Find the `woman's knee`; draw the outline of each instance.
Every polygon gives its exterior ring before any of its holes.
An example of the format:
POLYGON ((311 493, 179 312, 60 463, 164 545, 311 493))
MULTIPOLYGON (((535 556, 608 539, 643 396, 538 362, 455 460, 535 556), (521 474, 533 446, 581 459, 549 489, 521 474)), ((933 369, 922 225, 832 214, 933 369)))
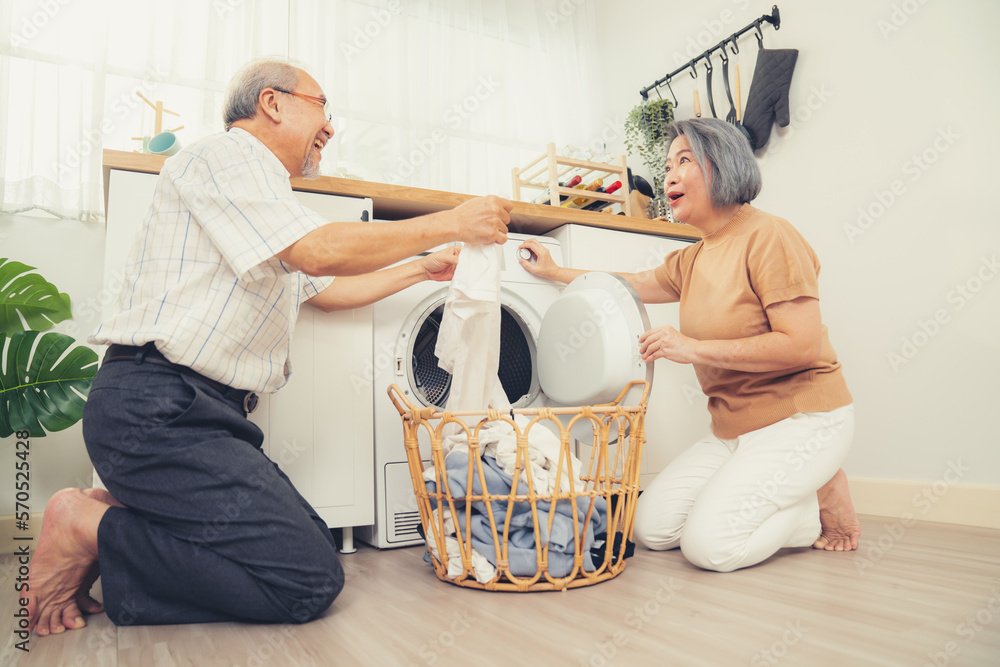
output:
POLYGON ((731 537, 724 536, 731 531, 716 530, 710 527, 696 524, 689 524, 680 540, 680 549, 685 558, 694 565, 702 569, 719 572, 729 572, 737 569, 740 557, 737 541, 731 537))
POLYGON ((682 519, 666 511, 656 503, 642 501, 641 496, 635 511, 633 535, 636 542, 651 550, 660 551, 672 549, 677 547, 683 524, 682 519))

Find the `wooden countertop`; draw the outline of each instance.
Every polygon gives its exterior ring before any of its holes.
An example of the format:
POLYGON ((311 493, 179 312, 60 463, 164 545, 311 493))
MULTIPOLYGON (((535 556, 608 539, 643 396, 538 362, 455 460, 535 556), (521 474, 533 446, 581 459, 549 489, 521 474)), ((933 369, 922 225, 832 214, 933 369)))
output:
MULTIPOLYGON (((378 219, 404 219, 452 208, 475 196, 471 195, 365 181, 322 176, 313 180, 291 179, 292 187, 296 190, 346 196, 367 197, 373 200, 374 217, 378 219)), ((520 202, 514 202, 511 218, 510 231, 515 233, 542 234, 568 223, 632 232, 687 239, 701 239, 700 233, 691 226, 667 222, 520 202)), ((105 200, 107 205, 109 174, 111 169, 158 174, 166 158, 162 156, 106 149, 103 153, 105 200)))

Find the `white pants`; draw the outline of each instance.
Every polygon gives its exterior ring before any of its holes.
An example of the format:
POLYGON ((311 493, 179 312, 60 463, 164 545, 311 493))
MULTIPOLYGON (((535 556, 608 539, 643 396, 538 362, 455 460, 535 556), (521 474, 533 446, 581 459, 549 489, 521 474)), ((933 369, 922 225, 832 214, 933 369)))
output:
POLYGON ((833 477, 846 458, 854 433, 854 404, 826 412, 800 413, 776 423, 727 441, 710 435, 691 446, 666 467, 642 493, 637 506, 634 535, 637 541, 653 551, 680 547, 686 559, 704 569, 725 572, 757 564, 784 547, 809 547, 821 534, 817 490, 833 477))

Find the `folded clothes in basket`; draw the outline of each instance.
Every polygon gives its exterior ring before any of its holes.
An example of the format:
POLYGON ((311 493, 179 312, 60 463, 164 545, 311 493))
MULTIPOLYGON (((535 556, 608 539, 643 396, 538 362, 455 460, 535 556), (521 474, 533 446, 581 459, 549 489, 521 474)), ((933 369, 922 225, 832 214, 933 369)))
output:
MULTIPOLYGON (((462 560, 461 544, 454 536, 456 532, 453 518, 448 508, 443 508, 443 517, 439 517, 437 509, 432 512, 433 526, 443 526, 444 536, 444 545, 447 561, 447 575, 449 579, 454 579, 462 575, 465 570, 462 560), (438 519, 442 518, 441 524, 438 519)), ((496 575, 496 566, 474 548, 472 548, 470 555, 470 561, 476 581, 483 584, 493 580, 496 575)), ((446 558, 439 554, 436 540, 432 539, 427 542, 428 551, 438 557, 440 561, 444 562, 446 558)), ((425 552, 425 560, 430 561, 428 556, 425 552)))
MULTIPOLYGON (((574 480, 575 486, 579 489, 582 465, 579 459, 571 453, 563 458, 561 474, 556 478, 559 471, 561 446, 560 439, 540 421, 528 431, 529 419, 522 415, 515 415, 514 420, 521 432, 527 431, 527 461, 531 471, 533 489, 540 494, 550 494, 556 491, 568 492, 571 486, 570 479, 574 480)), ((517 432, 507 421, 495 421, 482 426, 478 435, 480 448, 484 455, 492 457, 504 472, 512 478, 517 465, 517 432)), ((441 444, 446 456, 456 451, 468 452, 468 440, 464 430, 445 437, 441 444)), ((433 469, 425 473, 425 479, 433 479, 433 469)))
MULTIPOLYGON (((591 497, 585 496, 575 498, 575 518, 574 503, 569 499, 556 500, 554 510, 551 501, 536 501, 538 536, 537 541, 532 504, 528 501, 511 502, 505 499, 490 501, 493 517, 492 525, 484 500, 456 503, 454 522, 461 534, 455 536, 464 542, 467 518, 470 526, 472 548, 493 564, 498 563, 496 544, 503 545, 503 532, 509 505, 512 505, 507 547, 507 556, 511 574, 522 577, 535 575, 537 568, 538 548, 548 547, 548 573, 555 578, 567 577, 573 570, 575 553, 574 522, 578 522, 579 530, 583 537, 584 570, 593 572, 596 568, 590 552, 595 535, 606 530, 606 503, 602 497, 593 499, 594 507, 590 509, 591 497), (549 529, 550 513, 553 513, 551 533, 549 529), (588 509, 591 516, 587 522, 588 509)), ((481 496, 483 491, 477 474, 473 476, 473 488, 467 491, 469 461, 467 451, 455 450, 445 460, 447 487, 454 499, 481 496)), ((488 494, 511 495, 513 480, 490 455, 482 455, 482 468, 488 494)), ((522 471, 515 495, 528 494, 528 487, 522 471)), ((433 493, 437 491, 435 482, 427 481, 428 490, 433 493)), ((578 480, 577 490, 581 490, 584 484, 578 480)))

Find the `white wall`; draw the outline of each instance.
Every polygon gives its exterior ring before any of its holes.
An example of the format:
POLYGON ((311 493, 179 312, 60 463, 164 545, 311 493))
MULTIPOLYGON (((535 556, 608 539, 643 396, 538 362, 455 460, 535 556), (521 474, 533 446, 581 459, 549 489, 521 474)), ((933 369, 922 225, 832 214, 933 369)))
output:
MULTIPOLYGON (((98 326, 102 301, 115 298, 116 294, 103 287, 104 239, 104 226, 73 221, 58 221, 27 216, 0 215, 0 256, 33 266, 40 275, 70 296, 74 319, 62 322, 49 330, 71 335, 84 345, 87 335, 98 326)), ((30 453, 31 475, 31 510, 40 513, 53 493, 67 486, 90 486, 91 469, 79 422, 66 430, 31 439, 30 453)), ((0 475, 4 476, 3 488, 7 489, 7 474, 12 484, 16 438, 0 438, 0 475)), ((0 516, 14 514, 14 499, 12 494, 4 493, 0 498, 0 516)), ((101 354, 104 346, 92 348, 101 354)))
MULTIPOLYGON (((855 400, 858 418, 855 445, 845 467, 851 477, 930 481, 944 479, 951 463, 961 463, 961 483, 1000 485, 1000 441, 993 418, 1000 405, 1000 276, 1000 229, 995 200, 995 162, 1000 146, 1000 125, 994 120, 1000 104, 1000 85, 993 68, 1000 57, 1000 46, 992 32, 1000 23, 1000 4, 990 0, 947 2, 908 0, 824 3, 801 0, 780 0, 781 29, 763 26, 765 48, 799 48, 790 97, 792 125, 776 133, 759 156, 765 187, 755 206, 791 220, 814 246, 823 262, 821 285, 823 314, 855 400), (871 222, 859 223, 859 209, 870 211, 871 222)), ((640 98, 637 91, 770 10, 771 2, 711 0, 697 4, 636 0, 624 4, 602 0, 603 99, 608 117, 621 119, 640 98)), ((703 66, 697 83, 684 73, 673 88, 680 102, 676 118, 692 117, 692 85, 699 84, 706 116, 703 66)), ((756 59, 757 41, 749 34, 740 39, 744 104, 756 59)), ((716 79, 716 110, 728 109, 720 80, 716 79)), ((624 150, 620 135, 612 152, 624 150)))

